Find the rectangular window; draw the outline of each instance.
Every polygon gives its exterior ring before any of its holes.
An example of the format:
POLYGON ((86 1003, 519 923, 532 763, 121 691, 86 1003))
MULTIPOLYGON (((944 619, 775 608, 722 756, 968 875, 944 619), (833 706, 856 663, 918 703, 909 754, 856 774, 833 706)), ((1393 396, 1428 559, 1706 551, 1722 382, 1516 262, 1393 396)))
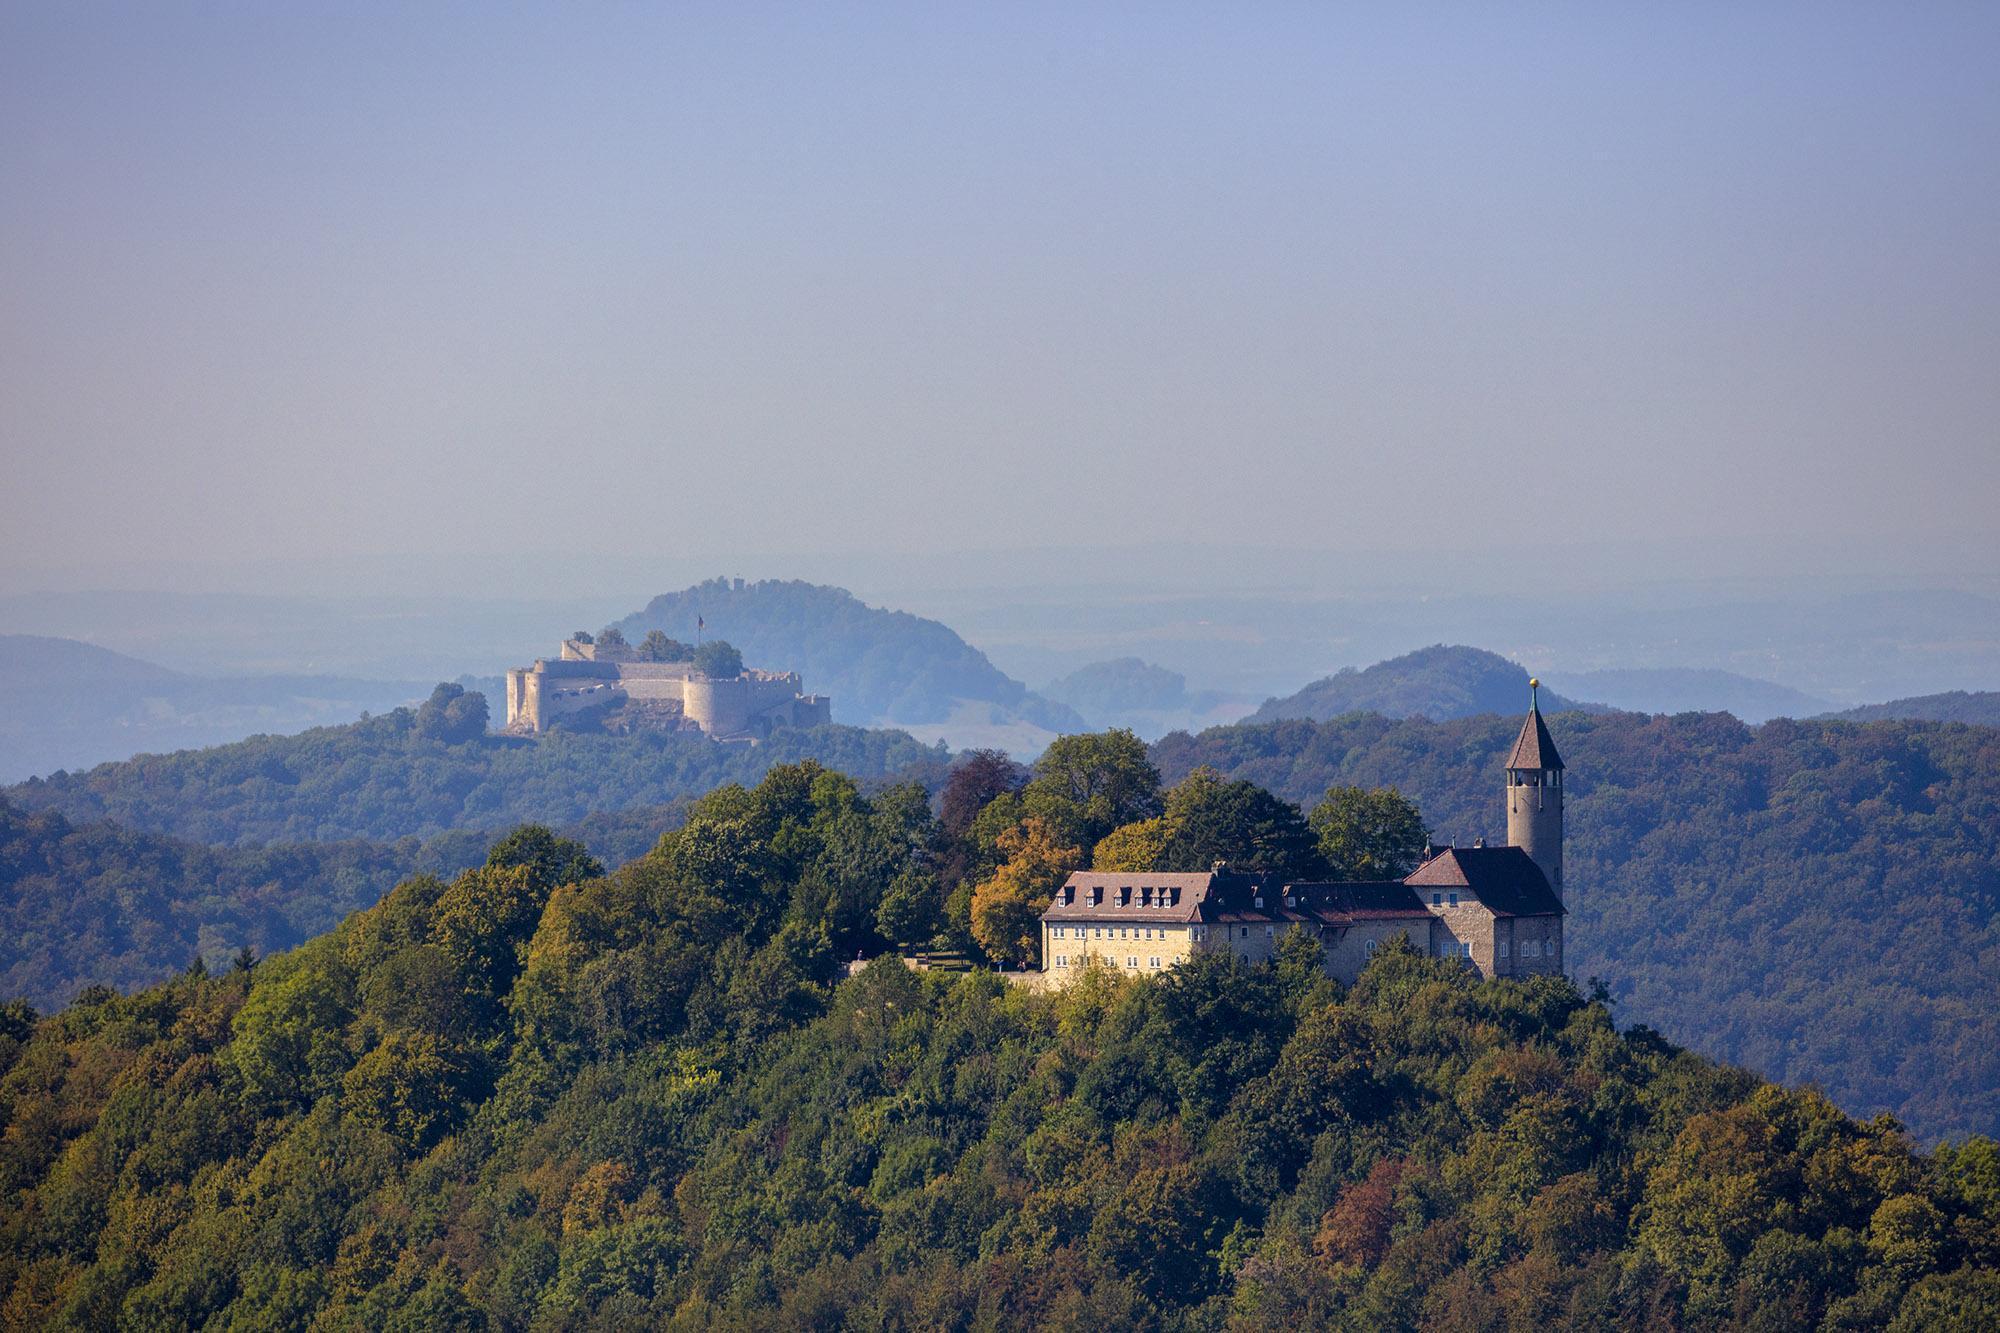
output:
POLYGON ((1126 961, 1129 968, 1137 971, 1138 965, 1138 961, 1136 957, 1128 957, 1126 961))
POLYGON ((1275 932, 1274 926, 1267 924, 1266 929, 1267 938, 1273 937, 1275 932))
POLYGON ((1456 908, 1459 904, 1459 896, 1456 892, 1448 893, 1448 905, 1456 908))
POLYGON ((1442 905, 1442 895, 1437 892, 1433 892, 1431 896, 1431 906, 1437 907, 1442 905))
POLYGON ((1150 959, 1150 966, 1154 968, 1158 968, 1162 965, 1159 957, 1155 956, 1150 959))

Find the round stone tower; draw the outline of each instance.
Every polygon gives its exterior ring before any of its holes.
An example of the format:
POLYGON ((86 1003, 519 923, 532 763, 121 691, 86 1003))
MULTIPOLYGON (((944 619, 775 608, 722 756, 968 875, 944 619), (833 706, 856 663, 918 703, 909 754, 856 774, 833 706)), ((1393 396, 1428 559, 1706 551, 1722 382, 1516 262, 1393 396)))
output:
POLYGON ((1531 708, 1507 763, 1508 844, 1523 849, 1544 873, 1559 899, 1563 897, 1563 763, 1538 707, 1538 679, 1531 679, 1531 708))

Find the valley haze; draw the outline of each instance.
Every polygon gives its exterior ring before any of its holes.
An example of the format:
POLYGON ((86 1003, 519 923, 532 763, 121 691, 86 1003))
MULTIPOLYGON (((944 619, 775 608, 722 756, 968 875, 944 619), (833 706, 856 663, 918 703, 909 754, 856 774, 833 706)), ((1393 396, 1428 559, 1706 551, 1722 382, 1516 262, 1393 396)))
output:
POLYGON ((1058 1328, 1991 1333, 2000 1315, 2000 5, 1836 0, 1364 5, 458 5, 10 0, 0 16, 0 1329, 1058 1328))

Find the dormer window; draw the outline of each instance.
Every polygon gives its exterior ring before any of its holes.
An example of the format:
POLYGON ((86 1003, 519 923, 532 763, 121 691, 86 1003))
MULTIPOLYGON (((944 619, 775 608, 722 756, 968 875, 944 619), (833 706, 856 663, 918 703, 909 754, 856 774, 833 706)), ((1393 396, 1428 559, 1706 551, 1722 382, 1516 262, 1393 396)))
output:
POLYGON ((1288 895, 1284 900, 1284 903, 1287 908, 1295 908, 1297 905, 1297 900, 1295 896, 1288 895))
POLYGON ((1065 885, 1063 892, 1063 900, 1065 905, 1074 905, 1076 892, 1074 885, 1065 885))
POLYGON ((1253 900, 1255 908, 1260 909, 1264 908, 1265 904, 1265 899, 1261 896, 1257 896, 1253 900))

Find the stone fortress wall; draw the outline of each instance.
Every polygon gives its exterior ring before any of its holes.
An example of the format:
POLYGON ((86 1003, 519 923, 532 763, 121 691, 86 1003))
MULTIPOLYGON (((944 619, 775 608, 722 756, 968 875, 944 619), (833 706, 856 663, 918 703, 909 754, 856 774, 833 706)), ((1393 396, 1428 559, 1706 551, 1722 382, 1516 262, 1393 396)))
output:
POLYGON ((691 662, 642 662, 625 652, 613 658, 600 656, 597 645, 565 640, 558 659, 538 659, 532 666, 510 670, 506 676, 507 731, 530 735, 543 733, 558 719, 629 702, 646 703, 678 716, 714 738, 762 737, 779 727, 810 727, 830 723, 830 698, 804 694, 798 673, 747 670, 734 679, 712 679, 697 672, 691 662))

